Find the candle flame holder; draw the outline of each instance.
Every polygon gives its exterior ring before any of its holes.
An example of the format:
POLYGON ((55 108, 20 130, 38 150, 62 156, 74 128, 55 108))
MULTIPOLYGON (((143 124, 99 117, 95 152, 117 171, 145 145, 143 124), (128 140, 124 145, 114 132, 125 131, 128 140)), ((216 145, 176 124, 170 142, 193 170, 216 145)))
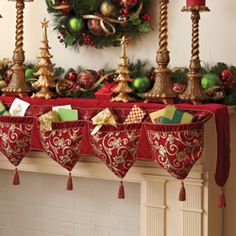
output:
POLYGON ((17 11, 16 16, 16 26, 15 49, 13 53, 13 63, 14 63, 12 68, 13 72, 11 81, 7 87, 2 89, 3 95, 23 97, 28 95, 30 91, 29 87, 26 82, 25 79, 25 68, 23 64, 25 59, 25 57, 23 49, 23 13, 25 5, 25 2, 30 2, 34 0, 9 0, 12 1, 16 1, 16 7, 17 11))
POLYGON ((157 52, 157 56, 156 60, 159 67, 155 70, 156 74, 155 82, 153 88, 147 94, 146 92, 144 96, 148 102, 161 102, 165 104, 172 104, 176 95, 174 91, 173 90, 173 85, 172 81, 170 77, 171 73, 171 71, 168 67, 169 62, 170 60, 168 48, 168 6, 169 0, 161 0, 160 5, 160 15, 159 32, 160 30, 159 37, 159 48, 157 52))
POLYGON ((199 54, 199 30, 200 12, 205 11, 210 11, 208 7, 204 6, 187 6, 183 7, 182 11, 187 12, 191 12, 192 28, 192 44, 191 57, 188 76, 188 84, 185 90, 181 95, 180 93, 180 99, 184 101, 191 102, 194 104, 198 104, 203 102, 209 100, 209 99, 208 95, 204 92, 201 86, 201 80, 202 76, 200 72, 201 68, 201 66, 199 54))

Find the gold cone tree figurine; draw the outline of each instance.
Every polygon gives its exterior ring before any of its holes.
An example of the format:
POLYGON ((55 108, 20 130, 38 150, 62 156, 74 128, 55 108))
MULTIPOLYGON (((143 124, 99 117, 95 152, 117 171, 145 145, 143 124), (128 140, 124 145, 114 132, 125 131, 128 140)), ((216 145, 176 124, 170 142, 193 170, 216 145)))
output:
POLYGON ((128 82, 131 82, 132 80, 129 75, 130 73, 130 71, 128 69, 128 58, 126 54, 126 49, 128 45, 128 40, 124 35, 121 40, 122 53, 121 54, 121 62, 117 71, 116 72, 118 75, 118 77, 114 80, 118 82, 118 83, 117 87, 112 92, 119 95, 114 96, 111 101, 122 102, 128 102, 134 100, 128 94, 132 92, 133 90, 129 87, 128 82))
POLYGON ((54 76, 54 72, 52 70, 55 65, 51 61, 52 56, 49 52, 50 46, 49 48, 47 34, 48 20, 47 22, 45 18, 44 19, 42 23, 43 33, 42 47, 40 47, 40 54, 38 57, 38 65, 37 63, 38 71, 33 75, 39 77, 38 81, 32 84, 32 88, 33 87, 40 90, 37 93, 32 95, 32 98, 43 98, 48 99, 54 96, 54 95, 50 90, 50 88, 54 88, 55 87, 55 83, 53 81, 54 76))

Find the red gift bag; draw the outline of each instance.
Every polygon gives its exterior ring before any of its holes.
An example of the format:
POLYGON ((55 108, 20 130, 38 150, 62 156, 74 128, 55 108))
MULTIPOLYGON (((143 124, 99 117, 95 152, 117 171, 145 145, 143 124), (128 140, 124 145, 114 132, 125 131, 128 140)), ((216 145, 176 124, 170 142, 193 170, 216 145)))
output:
MULTIPOLYGON (((0 150, 8 159, 15 167, 17 167, 21 162, 24 157, 30 150, 30 145, 31 133, 33 129, 33 124, 34 118, 32 117, 16 117, 4 116, 0 116, 0 150)), ((17 185, 20 183, 17 168, 16 168, 13 180, 13 185, 17 185)))
MULTIPOLYGON (((204 142, 204 123, 212 116, 209 113, 203 117, 199 121, 188 124, 149 124, 147 123, 143 125, 144 131, 153 160, 170 173, 174 177, 181 180, 185 179, 188 175, 193 166, 200 157, 202 153, 204 142)), ((179 198, 181 200, 185 200, 185 191, 183 181, 182 185, 179 198)))
POLYGON ((117 177, 121 178, 121 181, 118 196, 121 199, 125 198, 124 188, 122 178, 124 178, 126 174, 132 166, 136 160, 137 154, 137 147, 139 143, 139 139, 141 131, 141 124, 130 124, 132 125, 117 124, 117 128, 110 125, 103 125, 101 129, 94 135, 91 135, 92 130, 95 129, 91 122, 89 125, 90 145, 94 155, 102 161, 117 177))
POLYGON ((49 157, 51 158, 63 167, 69 171, 69 176, 67 184, 67 190, 73 190, 73 184, 71 174, 72 170, 77 163, 79 159, 80 155, 80 149, 85 130, 85 121, 69 121, 67 122, 56 122, 52 124, 52 131, 45 131, 41 130, 41 141, 44 149, 49 157))

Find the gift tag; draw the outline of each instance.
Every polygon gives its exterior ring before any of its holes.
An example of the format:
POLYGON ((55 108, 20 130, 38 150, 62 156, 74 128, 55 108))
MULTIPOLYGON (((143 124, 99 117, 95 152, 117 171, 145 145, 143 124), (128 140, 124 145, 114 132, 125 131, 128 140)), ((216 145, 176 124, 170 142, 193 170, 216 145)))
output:
POLYGON ((10 114, 13 116, 24 116, 26 112, 26 111, 30 105, 30 103, 24 101, 17 98, 13 101, 13 102, 9 110, 10 114))
POLYGON ((52 107, 52 110, 58 112, 59 112, 59 109, 66 109, 71 110, 72 109, 71 105, 62 105, 60 106, 56 106, 52 107))

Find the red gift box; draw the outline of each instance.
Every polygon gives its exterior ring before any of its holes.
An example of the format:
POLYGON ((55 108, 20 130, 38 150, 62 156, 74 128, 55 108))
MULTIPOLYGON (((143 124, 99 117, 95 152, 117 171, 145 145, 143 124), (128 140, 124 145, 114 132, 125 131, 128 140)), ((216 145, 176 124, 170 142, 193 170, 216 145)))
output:
POLYGON ((95 93, 96 98, 102 100, 110 100, 114 89, 116 88, 117 84, 118 83, 113 82, 111 83, 105 83, 103 87, 99 90, 96 92, 95 93))

